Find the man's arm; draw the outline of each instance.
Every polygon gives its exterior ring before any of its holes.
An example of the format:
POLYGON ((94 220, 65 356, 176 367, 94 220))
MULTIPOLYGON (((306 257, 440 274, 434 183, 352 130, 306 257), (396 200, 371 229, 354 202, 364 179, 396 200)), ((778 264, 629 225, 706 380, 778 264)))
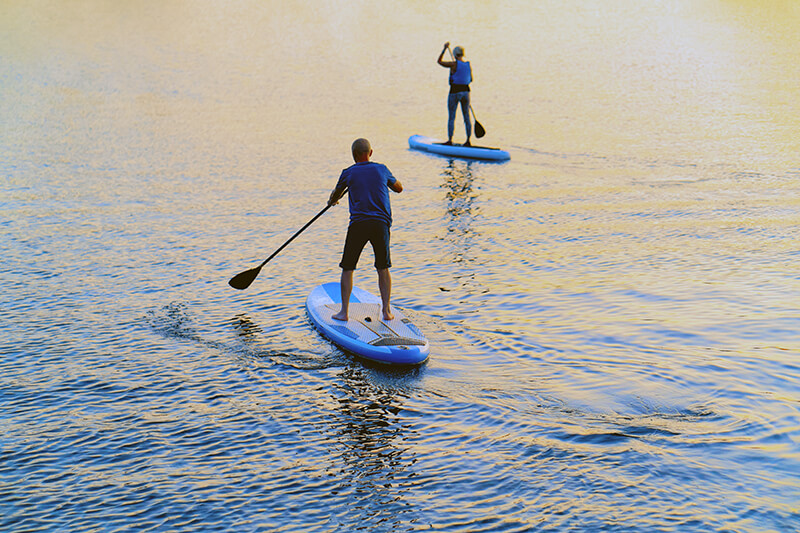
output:
POLYGON ((391 190, 397 193, 401 193, 403 191, 403 187, 400 181, 395 179, 394 183, 388 185, 391 190))
POLYGON ((347 186, 337 187, 331 192, 328 202, 329 207, 330 206, 338 204, 338 201, 343 197, 347 190, 347 186))

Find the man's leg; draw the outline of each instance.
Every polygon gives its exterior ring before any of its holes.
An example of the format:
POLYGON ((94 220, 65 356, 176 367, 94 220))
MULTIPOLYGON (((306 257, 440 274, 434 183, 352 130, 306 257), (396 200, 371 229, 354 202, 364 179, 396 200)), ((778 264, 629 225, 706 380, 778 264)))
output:
POLYGON ((332 315, 333 320, 348 321, 349 301, 353 286, 353 270, 342 270, 340 282, 341 296, 342 304, 340 312, 332 315))
POLYGON ((382 303, 382 314, 384 320, 391 320, 395 317, 391 312, 390 306, 391 288, 391 276, 388 268, 377 270, 378 276, 379 287, 382 303))

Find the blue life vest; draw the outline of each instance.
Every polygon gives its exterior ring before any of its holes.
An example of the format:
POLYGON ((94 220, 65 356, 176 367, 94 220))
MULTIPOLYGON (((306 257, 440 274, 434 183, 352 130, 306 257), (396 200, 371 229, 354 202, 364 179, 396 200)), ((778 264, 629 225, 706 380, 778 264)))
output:
POLYGON ((455 72, 451 72, 449 80, 450 85, 468 85, 472 80, 470 63, 468 62, 456 60, 456 68, 455 72))

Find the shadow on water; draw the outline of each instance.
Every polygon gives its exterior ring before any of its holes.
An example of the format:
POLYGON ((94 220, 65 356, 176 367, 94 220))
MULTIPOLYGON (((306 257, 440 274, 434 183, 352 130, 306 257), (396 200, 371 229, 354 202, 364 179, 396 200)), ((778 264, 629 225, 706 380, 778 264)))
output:
POLYGON ((214 348, 220 348, 225 346, 222 344, 204 339, 192 324, 192 320, 186 304, 178 302, 173 302, 164 306, 158 311, 151 310, 146 313, 145 320, 152 330, 165 338, 184 339, 189 340, 214 348))
POLYGON ((284 365, 301 370, 314 370, 340 366, 344 363, 337 352, 320 353, 301 349, 294 345, 283 347, 279 345, 276 337, 246 314, 238 314, 226 322, 236 332, 239 343, 234 340, 226 341, 212 340, 213 330, 202 331, 202 327, 194 324, 188 307, 185 303, 173 302, 156 311, 152 310, 147 312, 144 320, 155 333, 164 338, 186 341, 230 355, 246 366, 260 366, 266 363, 284 365))
POLYGON ((262 328, 252 321, 248 315, 243 313, 237 315, 231 319, 231 323, 238 335, 244 339, 254 339, 263 332, 262 328))
MULTIPOLYGON (((321 353, 304 349, 294 344, 288 345, 282 350, 275 344, 280 340, 253 320, 247 314, 241 313, 233 317, 230 322, 242 342, 242 347, 231 348, 233 352, 245 359, 261 361, 268 360, 274 364, 286 365, 299 370, 317 370, 340 366, 346 362, 340 357, 338 351, 326 351, 321 353)), ((283 337, 279 333, 277 337, 283 337)))

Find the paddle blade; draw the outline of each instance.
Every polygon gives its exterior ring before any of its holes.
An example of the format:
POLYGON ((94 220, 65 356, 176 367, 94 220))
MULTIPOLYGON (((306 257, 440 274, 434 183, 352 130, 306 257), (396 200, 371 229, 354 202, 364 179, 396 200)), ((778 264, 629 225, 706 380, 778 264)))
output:
POLYGON ((239 290, 243 290, 249 287, 258 275, 261 269, 261 265, 259 267, 246 271, 236 275, 229 281, 229 285, 234 288, 239 290))
POLYGON ((485 130, 481 124, 476 120, 475 123, 475 131, 476 137, 481 138, 486 134, 485 130))

